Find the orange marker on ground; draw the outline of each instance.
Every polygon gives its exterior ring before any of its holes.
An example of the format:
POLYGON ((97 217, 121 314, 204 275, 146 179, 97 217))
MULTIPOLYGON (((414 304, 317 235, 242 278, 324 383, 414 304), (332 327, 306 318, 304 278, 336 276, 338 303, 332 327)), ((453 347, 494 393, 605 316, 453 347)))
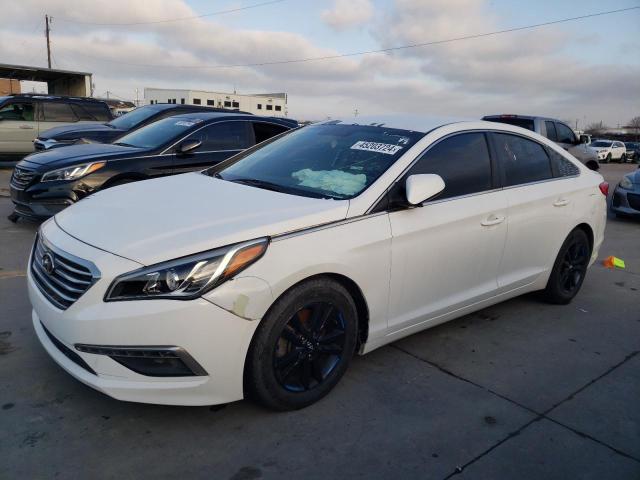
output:
POLYGON ((603 261, 603 265, 607 268, 619 268, 624 269, 625 267, 625 262, 621 259, 618 258, 614 256, 609 256, 603 261))

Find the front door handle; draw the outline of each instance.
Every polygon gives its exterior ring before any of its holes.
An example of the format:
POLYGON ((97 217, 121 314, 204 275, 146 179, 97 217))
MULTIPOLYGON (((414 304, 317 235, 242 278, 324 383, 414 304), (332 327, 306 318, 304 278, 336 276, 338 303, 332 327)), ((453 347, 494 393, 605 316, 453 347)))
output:
POLYGON ((34 127, 29 125, 20 125, 19 128, 22 129, 34 129, 34 127))
POLYGON ((565 206, 569 204, 570 202, 570 200, 562 198, 561 198, 552 204, 555 205, 553 206, 560 207, 565 206))
POLYGON ((482 226, 489 226, 496 225, 502 223, 505 219, 506 217, 504 216, 492 214, 484 220, 481 223, 482 226))

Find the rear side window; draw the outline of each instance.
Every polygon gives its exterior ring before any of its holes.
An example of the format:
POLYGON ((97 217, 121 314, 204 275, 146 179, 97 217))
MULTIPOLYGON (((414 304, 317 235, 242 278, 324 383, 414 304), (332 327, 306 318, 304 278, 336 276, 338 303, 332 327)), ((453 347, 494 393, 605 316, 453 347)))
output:
POLYGON ((417 174, 439 174, 445 182, 445 189, 436 199, 448 198, 490 190, 492 186, 492 176, 491 163, 485 134, 477 132, 456 135, 442 140, 427 151, 421 159, 413 166, 408 175, 417 174))
POLYGON ((6 120, 23 121, 34 121, 34 108, 32 102, 14 102, 7 105, 0 107, 0 119, 6 120))
POLYGON ((89 103, 83 104, 78 103, 76 104, 70 104, 73 111, 80 121, 107 121, 111 119, 110 114, 108 109, 106 105, 103 107, 97 104, 93 104, 89 103))
POLYGON ((578 175, 580 171, 578 167, 568 160, 563 156, 557 152, 549 148, 548 147, 547 152, 551 161, 551 165, 554 177, 565 177, 578 175))
POLYGON ((556 128, 555 125, 553 121, 545 121, 546 137, 551 140, 557 143, 558 139, 556 128))
POLYGON ((210 125, 192 134, 188 139, 198 139, 203 142, 199 150, 200 151, 241 150, 247 148, 251 145, 248 127, 248 122, 238 121, 222 122, 210 125))
POLYGON ((495 133, 496 148, 501 161, 501 166, 503 173, 505 186, 512 186, 545 180, 553 178, 550 161, 543 146, 531 140, 515 135, 499 133, 495 133))
POLYGON ((567 126, 561 123, 556 123, 556 127, 558 135, 558 143, 573 144, 575 143, 575 136, 572 130, 567 126))
POLYGON ((44 121, 57 122, 74 122, 78 120, 70 105, 63 103, 56 103, 44 102, 42 105, 43 109, 43 113, 44 121))
POLYGON ((253 127, 255 136, 255 140, 256 144, 264 141, 289 129, 280 125, 266 123, 262 123, 254 122, 253 127))

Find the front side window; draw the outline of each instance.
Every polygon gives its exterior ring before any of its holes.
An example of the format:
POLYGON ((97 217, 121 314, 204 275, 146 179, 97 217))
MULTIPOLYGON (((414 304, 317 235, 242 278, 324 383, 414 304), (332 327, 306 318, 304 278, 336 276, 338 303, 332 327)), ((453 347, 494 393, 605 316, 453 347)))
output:
POLYGON ((60 103, 45 102, 41 105, 43 106, 43 111, 44 121, 57 122, 74 122, 78 120, 78 119, 71 108, 70 104, 60 103))
POLYGON ((253 122, 252 125, 253 125, 255 140, 256 143, 260 143, 289 129, 280 125, 272 124, 271 123, 253 122))
POLYGON ((32 102, 13 102, 0 108, 0 119, 6 120, 25 121, 34 121, 34 108, 32 102))
POLYGON ((247 128, 247 122, 239 121, 227 122, 214 123, 195 132, 189 136, 189 140, 198 140, 203 143, 198 151, 242 150, 249 147, 251 142, 247 128))
POLYGON ((591 146, 594 147, 608 148, 612 146, 612 142, 607 141, 603 141, 599 140, 599 141, 592 142, 591 146))
POLYGON ((569 127, 564 124, 560 123, 556 123, 556 127, 558 136, 558 143, 572 144, 576 143, 575 136, 573 132, 569 127))
POLYGON ((515 135, 500 133, 495 133, 494 136, 496 143, 497 152, 500 158, 504 179, 505 186, 511 186, 546 180, 553 177, 551 169, 550 161, 543 146, 531 140, 515 135))
POLYGON ((308 126, 294 131, 265 144, 257 149, 235 157, 233 161, 208 170, 207 174, 230 181, 307 197, 342 199, 354 198, 368 187, 406 152, 425 133, 376 126, 327 123, 308 126))
POLYGON ((141 148, 157 148, 176 139, 202 122, 202 119, 178 116, 165 118, 145 126, 119 138, 114 144, 119 145, 141 148))
POLYGON ((436 199, 448 198, 490 190, 492 186, 492 175, 491 162, 485 134, 480 132, 471 132, 449 137, 439 142, 428 150, 411 169, 407 175, 418 174, 436 174, 442 177, 445 183, 445 189, 436 199))

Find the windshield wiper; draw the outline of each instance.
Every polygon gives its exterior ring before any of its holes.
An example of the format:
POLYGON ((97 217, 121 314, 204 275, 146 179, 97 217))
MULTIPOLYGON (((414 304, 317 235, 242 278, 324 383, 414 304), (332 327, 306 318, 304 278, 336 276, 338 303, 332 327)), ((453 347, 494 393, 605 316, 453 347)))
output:
MULTIPOLYGON (((249 178, 239 178, 237 179, 229 179, 228 181, 256 187, 264 189, 278 192, 283 193, 288 193, 286 188, 280 185, 270 182, 262 180, 249 178)), ((220 175, 217 172, 213 175, 220 175)))

